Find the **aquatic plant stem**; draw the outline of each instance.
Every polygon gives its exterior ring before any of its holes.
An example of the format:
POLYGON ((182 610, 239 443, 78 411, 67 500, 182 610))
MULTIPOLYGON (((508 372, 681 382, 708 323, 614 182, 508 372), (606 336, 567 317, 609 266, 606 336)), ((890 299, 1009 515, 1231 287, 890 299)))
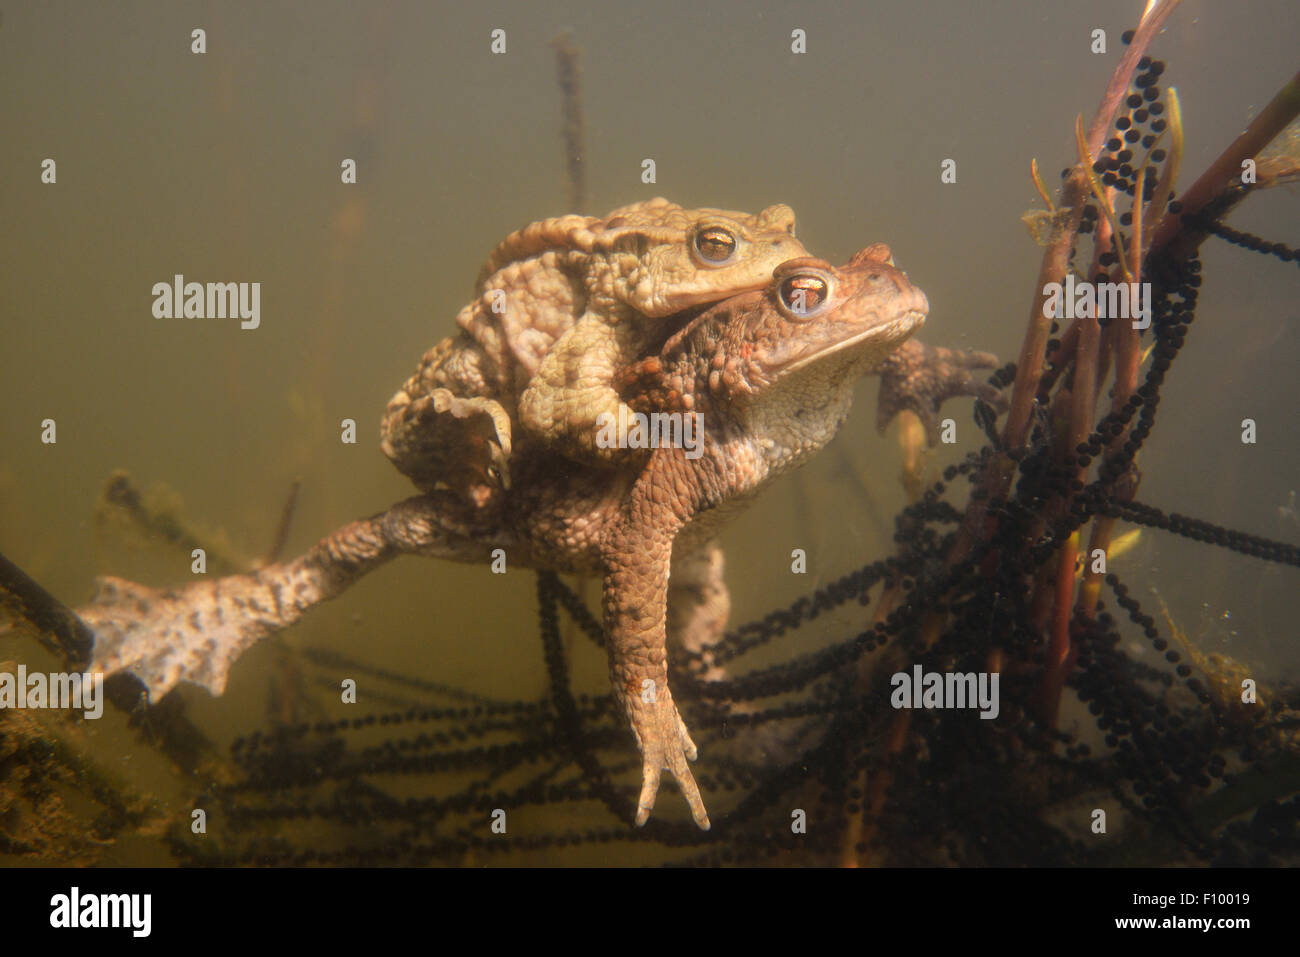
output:
MULTIPOLYGON (((1051 726, 1055 726, 1063 687, 1075 657, 1070 638, 1070 621, 1076 575, 1075 571, 1080 537, 1076 530, 1060 550, 1055 587, 1053 626, 1047 654, 1045 673, 1041 686, 1043 709, 1042 719, 1051 726)), ((1068 456, 1087 439, 1092 430, 1096 402, 1097 372, 1101 331, 1096 317, 1080 318, 1078 340, 1070 399, 1070 419, 1068 436, 1063 453, 1068 456)), ((1087 472, 1086 467, 1075 467, 1075 480, 1083 482, 1087 472)))
MULTIPOLYGON (((1021 351, 1008 415, 1001 436, 1003 448, 1015 453, 1024 448, 1044 372, 1046 349, 1053 321, 1046 308, 1050 286, 1064 282, 1088 193, 1092 191, 1109 219, 1113 214, 1091 168, 1092 158, 1098 154, 1129 87, 1134 71, 1159 30, 1178 4, 1178 0, 1148 3, 1132 40, 1111 77, 1101 103, 1085 133, 1081 116, 1075 132, 1079 161, 1063 184, 1060 206, 1070 214, 1059 221, 1045 251, 1033 297, 1033 305, 1021 351)), ((1043 681, 1039 689, 1043 717, 1054 724, 1062 689, 1073 659, 1069 637, 1069 611, 1073 594, 1078 538, 1077 532, 1060 550, 1055 586, 1053 623, 1043 681)), ((1098 366, 1099 329, 1094 321, 1085 343, 1083 324, 1079 324, 1073 345, 1075 367, 1067 448, 1057 450, 1058 458, 1069 453, 1090 432, 1098 366)), ((972 538, 988 531, 987 504, 1005 497, 1015 471, 1015 461, 1004 456, 991 462, 982 479, 986 497, 973 502, 949 560, 970 548, 972 538)), ((1121 272, 1130 272, 1130 265, 1122 259, 1116 223, 1111 222, 1114 243, 1121 258, 1121 272)), ((1142 183, 1136 184, 1135 203, 1142 202, 1142 183)))
POLYGON ((1052 631, 1040 691, 1043 708, 1041 718, 1046 725, 1055 727, 1058 715, 1061 692, 1067 675, 1073 664, 1075 653, 1070 640, 1070 620, 1080 533, 1076 530, 1059 550, 1055 586, 1055 601, 1053 607, 1052 631))

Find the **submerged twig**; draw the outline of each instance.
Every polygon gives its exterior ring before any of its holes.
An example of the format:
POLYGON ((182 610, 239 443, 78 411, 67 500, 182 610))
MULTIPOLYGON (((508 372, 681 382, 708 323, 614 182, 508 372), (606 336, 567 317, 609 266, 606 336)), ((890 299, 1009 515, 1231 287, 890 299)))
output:
POLYGON ((144 497, 128 472, 119 469, 113 472, 105 486, 101 499, 102 504, 120 509, 137 527, 148 535, 187 552, 197 549, 204 550, 209 567, 217 571, 242 572, 250 567, 249 561, 206 538, 170 510, 155 507, 146 503, 144 497))
POLYGON ((572 32, 565 30, 550 42, 556 53, 557 76, 563 99, 562 112, 563 120, 562 131, 569 191, 569 213, 584 213, 587 205, 587 191, 585 161, 585 117, 582 99, 581 49, 574 43, 572 32))
POLYGON ((282 510, 279 524, 272 545, 267 554, 260 564, 269 565, 278 561, 286 545, 301 485, 301 479, 295 479, 291 485, 289 492, 282 510))
POLYGON ((93 635, 89 627, 70 609, 59 601, 2 554, 0 554, 0 601, 35 627, 40 643, 74 667, 89 662, 92 653, 93 635))

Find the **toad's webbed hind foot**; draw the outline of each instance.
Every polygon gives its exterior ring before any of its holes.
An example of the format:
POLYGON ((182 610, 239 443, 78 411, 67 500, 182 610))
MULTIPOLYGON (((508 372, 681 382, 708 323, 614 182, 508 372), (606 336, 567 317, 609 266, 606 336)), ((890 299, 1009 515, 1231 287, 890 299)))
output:
POLYGON ((999 363, 997 357, 987 352, 947 349, 910 339, 893 351, 873 372, 881 377, 876 427, 882 432, 899 412, 906 409, 916 414, 925 427, 928 445, 937 445, 939 438, 939 413, 943 402, 953 397, 972 396, 981 399, 1000 411, 1005 410, 1006 402, 998 390, 973 374, 978 370, 996 368, 999 363))
POLYGON ((708 830, 711 825, 697 784, 687 762, 697 759, 698 750, 676 708, 669 691, 665 687, 657 694, 650 695, 650 701, 639 691, 628 699, 627 709, 643 760, 642 783, 635 820, 638 827, 646 823, 655 805, 662 769, 671 771, 690 809, 694 820, 701 829, 708 830))
POLYGON ((144 683, 153 700, 159 700, 180 682, 199 684, 216 696, 224 692, 230 667, 249 646, 297 622, 311 608, 343 591, 359 578, 400 554, 418 554, 464 561, 478 560, 485 550, 484 541, 509 542, 508 536, 498 533, 495 513, 469 505, 457 496, 447 492, 408 499, 375 516, 351 522, 328 535, 300 557, 243 574, 199 580, 172 589, 156 589, 117 578, 102 578, 93 601, 77 612, 93 633, 93 660, 89 670, 105 673, 131 672, 144 683))

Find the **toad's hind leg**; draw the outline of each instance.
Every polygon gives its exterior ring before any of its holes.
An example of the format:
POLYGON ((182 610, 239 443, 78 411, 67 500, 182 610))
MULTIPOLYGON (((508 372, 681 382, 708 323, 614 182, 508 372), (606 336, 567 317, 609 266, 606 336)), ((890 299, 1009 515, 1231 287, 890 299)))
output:
POLYGON ((723 551, 715 541, 686 555, 674 555, 667 599, 667 633, 670 646, 681 650, 697 663, 694 672, 701 680, 711 681, 729 678, 729 672, 714 663, 712 649, 723 639, 730 610, 730 595, 724 579, 725 564, 723 551))
POLYGON ((323 539, 300 558, 267 566, 252 573, 198 581, 179 588, 160 590, 113 578, 102 578, 93 602, 77 612, 94 633, 92 673, 130 672, 142 681, 155 701, 181 682, 199 683, 215 695, 223 693, 230 668, 247 647, 295 623, 308 609, 339 594, 370 571, 401 554, 417 554, 466 561, 485 560, 491 547, 494 519, 447 494, 411 498, 378 515, 349 523, 323 539))
POLYGON ((698 750, 676 707, 668 681, 666 638, 667 597, 673 538, 684 517, 661 505, 664 481, 673 482, 670 474, 658 475, 652 467, 639 481, 616 534, 605 544, 602 604, 609 645, 611 679, 617 699, 623 705, 642 755, 642 784, 634 823, 641 827, 654 809, 662 770, 668 768, 679 786, 697 825, 704 830, 710 827, 707 811, 688 762, 696 759, 698 750))

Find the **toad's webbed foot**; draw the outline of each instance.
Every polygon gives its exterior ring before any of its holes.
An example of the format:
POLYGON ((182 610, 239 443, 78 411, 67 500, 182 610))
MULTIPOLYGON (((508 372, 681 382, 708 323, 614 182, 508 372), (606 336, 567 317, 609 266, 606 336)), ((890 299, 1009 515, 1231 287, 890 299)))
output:
POLYGON ((939 411, 944 400, 960 396, 973 396, 983 400, 999 410, 1004 410, 1007 404, 999 391, 973 374, 975 370, 996 368, 1000 362, 990 353, 931 346, 911 338, 893 351, 873 372, 881 377, 876 427, 882 432, 899 412, 906 409, 916 414, 925 427, 928 445, 934 446, 939 442, 939 411))
POLYGON ((655 805, 662 769, 668 769, 672 773, 690 808, 694 821, 701 829, 709 830, 710 822, 699 789, 688 764, 697 758, 698 750, 677 710, 665 683, 654 688, 638 689, 627 698, 626 707, 643 759, 642 782, 635 820, 637 826, 644 826, 655 805))
POLYGON ((463 501, 459 496, 447 492, 408 499, 375 516, 351 522, 328 535, 300 557, 242 574, 199 580, 172 589, 155 589, 117 578, 102 578, 93 601, 77 612, 93 633, 93 660, 89 669, 106 675, 128 671, 141 680, 156 701, 182 681, 200 685, 216 696, 224 692, 230 667, 249 646, 297 622, 309 609, 341 592, 362 576, 400 554, 418 554, 464 561, 479 559, 485 549, 484 541, 507 542, 507 536, 497 534, 496 516, 463 501))

